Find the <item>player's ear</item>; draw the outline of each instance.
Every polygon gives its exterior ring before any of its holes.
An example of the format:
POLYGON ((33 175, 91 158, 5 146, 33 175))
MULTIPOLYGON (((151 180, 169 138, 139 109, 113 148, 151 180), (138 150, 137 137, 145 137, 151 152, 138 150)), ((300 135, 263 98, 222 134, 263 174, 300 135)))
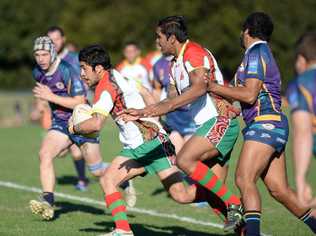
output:
POLYGON ((176 36, 175 35, 171 35, 168 40, 173 44, 176 42, 176 36))
POLYGON ((304 72, 307 68, 308 67, 308 63, 306 59, 303 55, 299 54, 298 54, 296 58, 295 67, 297 73, 300 74, 304 72))
POLYGON ((98 74, 102 72, 103 68, 103 66, 99 65, 98 64, 95 68, 96 73, 98 74))

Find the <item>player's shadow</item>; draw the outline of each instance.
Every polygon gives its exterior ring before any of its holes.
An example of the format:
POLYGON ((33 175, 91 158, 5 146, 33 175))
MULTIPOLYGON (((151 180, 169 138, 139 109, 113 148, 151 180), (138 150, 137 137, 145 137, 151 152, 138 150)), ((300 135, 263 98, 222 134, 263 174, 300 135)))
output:
POLYGON ((58 177, 57 178, 57 184, 62 185, 73 185, 77 184, 78 180, 78 178, 74 176, 66 175, 58 177))
MULTIPOLYGON (((191 230, 183 227, 177 226, 173 226, 161 227, 145 224, 132 224, 131 227, 133 231, 135 236, 190 236, 219 236, 223 235, 230 236, 236 235, 234 234, 224 234, 208 233, 197 230, 191 230)), ((107 222, 103 221, 101 222, 97 222, 93 223, 97 226, 100 226, 100 228, 84 228, 79 230, 79 231, 84 232, 99 233, 103 233, 108 232, 113 229, 113 222, 107 222)), ((210 231, 212 230, 210 227, 210 231)))
POLYGON ((106 214, 105 210, 103 210, 99 208, 94 207, 90 205, 86 205, 82 204, 83 203, 78 204, 71 202, 63 201, 59 201, 55 203, 55 206, 59 209, 55 210, 54 219, 54 220, 58 219, 61 215, 66 214, 73 212, 81 212, 96 215, 109 215, 111 214, 106 214))

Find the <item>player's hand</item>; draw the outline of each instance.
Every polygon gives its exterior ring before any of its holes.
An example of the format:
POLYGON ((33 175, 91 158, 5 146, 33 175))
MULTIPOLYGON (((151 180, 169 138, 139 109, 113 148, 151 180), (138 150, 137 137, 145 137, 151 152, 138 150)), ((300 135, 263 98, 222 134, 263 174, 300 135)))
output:
POLYGON ((207 82, 206 80, 207 86, 207 91, 209 92, 213 92, 215 87, 216 87, 217 83, 213 81, 209 80, 207 82))
POLYGON ((37 98, 42 99, 48 101, 52 101, 52 99, 54 95, 48 86, 38 83, 36 83, 36 85, 33 90, 34 96, 37 98))
POLYGON ((114 120, 121 120, 125 122, 138 120, 140 117, 138 116, 134 116, 129 114, 123 113, 122 113, 114 120))
POLYGON ((303 207, 311 207, 312 203, 314 202, 315 205, 315 200, 312 199, 312 191, 311 186, 304 180, 306 179, 299 179, 301 180, 297 180, 297 193, 299 202, 301 203, 303 207))

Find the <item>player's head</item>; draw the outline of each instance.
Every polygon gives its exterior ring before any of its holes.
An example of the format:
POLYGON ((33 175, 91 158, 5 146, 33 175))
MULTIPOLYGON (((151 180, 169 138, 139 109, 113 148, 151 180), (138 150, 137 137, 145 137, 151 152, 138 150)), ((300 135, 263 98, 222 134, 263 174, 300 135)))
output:
POLYGON ((48 70, 51 64, 56 60, 57 56, 57 55, 54 44, 51 39, 47 36, 43 36, 36 38, 34 42, 33 51, 36 62, 43 70, 48 70))
POLYGON ((130 63, 134 63, 136 59, 140 56, 141 52, 140 48, 136 42, 131 41, 127 43, 126 43, 124 47, 123 52, 125 59, 130 63))
POLYGON ((241 39, 242 47, 247 47, 249 43, 250 39, 257 39, 267 41, 269 41, 273 31, 274 26, 272 20, 270 16, 263 12, 254 12, 248 16, 242 26, 241 39))
POLYGON ((295 68, 297 73, 299 74, 304 72, 311 65, 316 63, 316 32, 307 32, 300 37, 296 44, 296 57, 295 68))
POLYGON ((160 47, 163 54, 166 55, 170 55, 175 53, 175 47, 177 43, 181 43, 179 44, 185 43, 188 38, 187 26, 186 25, 185 20, 183 16, 170 16, 160 20, 158 23, 156 31, 156 40, 160 47))
POLYGON ((105 49, 102 46, 98 45, 91 45, 80 50, 79 54, 79 58, 81 70, 81 78, 86 82, 89 87, 92 87, 98 83, 104 73, 105 70, 108 70, 112 68, 109 55, 105 49))
POLYGON ((55 45, 55 46, 57 53, 60 53, 64 47, 66 40, 66 36, 65 38, 64 32, 62 28, 58 26, 52 26, 48 28, 47 33, 47 34, 52 40, 55 45))

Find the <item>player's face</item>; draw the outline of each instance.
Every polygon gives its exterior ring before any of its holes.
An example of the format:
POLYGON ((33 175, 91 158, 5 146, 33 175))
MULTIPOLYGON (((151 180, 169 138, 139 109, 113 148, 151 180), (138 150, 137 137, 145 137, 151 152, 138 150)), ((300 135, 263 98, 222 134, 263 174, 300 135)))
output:
POLYGON ((81 61, 80 64, 81 71, 80 75, 82 80, 90 87, 92 87, 97 84, 98 80, 97 74, 96 71, 93 70, 92 66, 91 66, 86 63, 81 61))
POLYGON ((298 55, 296 58, 295 65, 295 69, 297 74, 300 74, 304 72, 307 68, 307 62, 305 58, 301 55, 298 55))
POLYGON ((159 46, 163 55, 167 56, 171 55, 173 51, 172 49, 172 45, 169 39, 167 39, 166 35, 162 33, 160 28, 159 26, 156 30, 156 42, 159 46))
POLYGON ((50 37, 54 44, 56 49, 57 53, 61 53, 59 52, 63 49, 65 42, 65 37, 61 35, 62 34, 58 31, 52 31, 54 32, 49 32, 48 35, 50 37))
POLYGON ((48 69, 50 66, 51 56, 49 52, 45 50, 38 50, 34 52, 34 56, 37 64, 41 67, 42 70, 48 70, 48 69))
POLYGON ((133 44, 129 45, 128 45, 125 47, 123 52, 124 56, 129 63, 131 63, 135 62, 135 61, 140 54, 140 51, 136 45, 131 45, 133 44))

